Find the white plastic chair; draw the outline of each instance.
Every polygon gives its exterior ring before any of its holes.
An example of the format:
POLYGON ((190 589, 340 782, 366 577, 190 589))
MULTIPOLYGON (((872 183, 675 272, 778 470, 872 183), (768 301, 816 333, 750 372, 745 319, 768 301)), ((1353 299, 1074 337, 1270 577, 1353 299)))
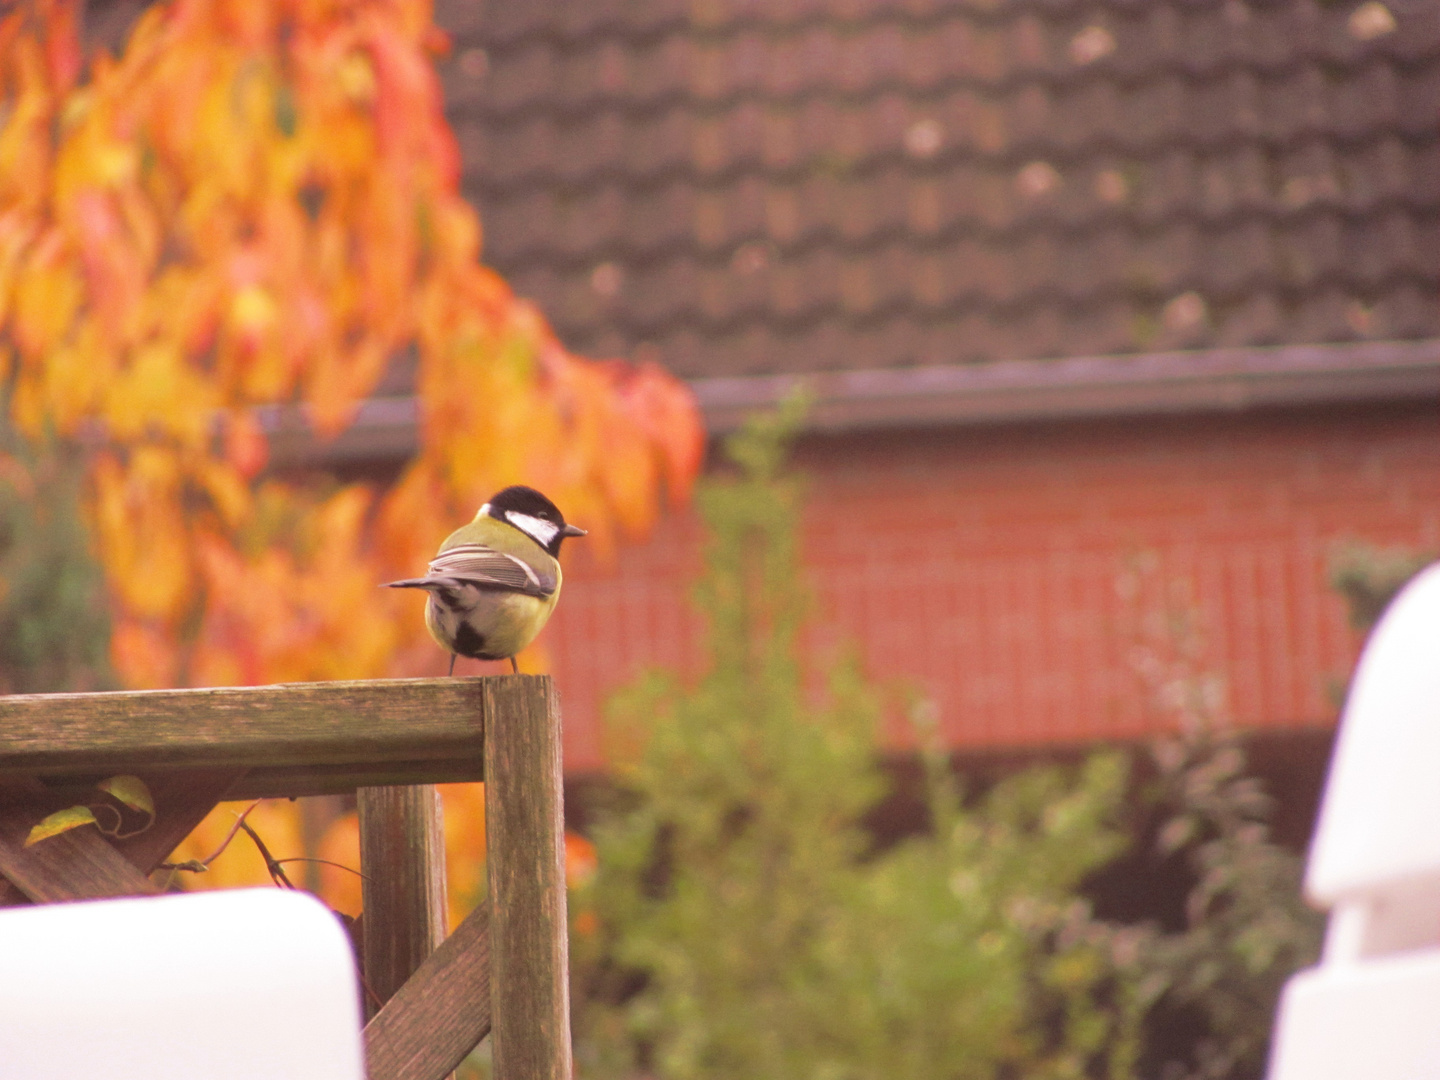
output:
POLYGON ((1280 1004, 1269 1080, 1440 1080, 1440 563, 1416 577, 1391 604, 1365 648, 1344 713, 1307 870, 1306 895, 1331 913, 1321 964, 1290 979, 1280 1004))
POLYGON ((7 1080, 302 1080, 363 1080, 361 1020, 355 968, 348 939, 332 913, 310 895, 267 888, 0 909, 0 1075, 7 1080))

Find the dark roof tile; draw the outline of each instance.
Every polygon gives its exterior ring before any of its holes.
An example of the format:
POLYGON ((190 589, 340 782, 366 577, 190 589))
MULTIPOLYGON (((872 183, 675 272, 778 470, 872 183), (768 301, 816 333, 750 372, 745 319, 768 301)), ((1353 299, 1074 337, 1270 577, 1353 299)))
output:
MULTIPOLYGON (((673 108, 688 86, 690 61, 692 54, 691 42, 679 33, 671 33, 650 41, 637 42, 633 52, 633 61, 626 72, 632 101, 638 106, 653 108, 664 103, 673 108)), ((617 102, 617 107, 623 106, 623 102, 617 102)))
POLYGON ((1202 238, 1195 223, 1180 220, 1152 232, 1133 235, 1127 245, 1129 256, 1122 265, 1102 267, 1103 272, 1117 277, 1128 286, 1128 290, 1142 297, 1167 296, 1198 284, 1197 266, 1200 254, 1215 238, 1209 234, 1202 238))
POLYGON ((1075 310, 1072 326, 1076 341, 1064 351, 1068 355, 1095 355, 1129 351, 1142 347, 1137 331, 1141 318, 1137 303, 1127 297, 1107 300, 1103 299, 1075 310))
POLYGON ((1276 156, 1278 210, 1283 214, 1307 211, 1319 207, 1337 207, 1343 203, 1343 177, 1339 172, 1329 143, 1319 139, 1312 139, 1276 156))
POLYGON ((1276 238, 1277 277, 1282 286, 1298 292, 1343 278, 1345 271, 1345 230, 1341 219, 1334 213, 1309 214, 1289 228, 1277 231, 1276 238))
POLYGON ((1190 86, 1179 74, 1168 74, 1143 83, 1123 94, 1119 129, 1113 134, 1119 144, 1138 153, 1152 152, 1157 147, 1189 142, 1189 122, 1194 118, 1190 103, 1190 86))
POLYGON ((1376 292, 1389 278, 1416 270, 1412 265, 1418 246, 1415 242, 1414 223, 1407 215, 1393 210, 1371 217, 1348 221, 1344 232, 1346 277, 1366 292, 1376 292))
POLYGON ((633 271, 622 284, 627 312, 636 329, 636 336, 643 339, 656 333, 678 317, 677 302, 680 295, 693 295, 698 279, 698 268, 694 258, 684 257, 646 265, 633 271))
POLYGON ((917 24, 907 24, 902 29, 901 47, 903 51, 902 68, 905 83, 912 87, 917 95, 929 95, 946 81, 953 77, 952 60, 945 52, 939 35, 935 33, 931 23, 917 24))
POLYGON ((1110 58, 1113 68, 1120 78, 1131 81, 1155 77, 1159 72, 1184 72, 1187 44, 1184 40, 1183 16, 1171 4, 1142 5, 1112 21, 1110 31, 1117 45, 1110 58))
POLYGON ((558 218, 555 208, 553 191, 538 188, 496 203, 496 210, 483 221, 484 249, 486 259, 502 265, 510 263, 547 265, 561 242, 554 234, 558 218))
POLYGON ((1215 344, 1223 346, 1262 346, 1278 344, 1284 341, 1285 315, 1281 304, 1272 293, 1265 291, 1246 294, 1237 301, 1216 312, 1215 344))
MULTIPOLYGON (((1336 285, 1330 285, 1320 290, 1301 295, 1292 305, 1288 320, 1292 334, 1298 331, 1309 340, 1332 341, 1352 340, 1357 337, 1352 309, 1353 299, 1346 291, 1336 285)), ((1372 325, 1380 325, 1379 313, 1373 313, 1370 318, 1372 325)))
POLYGON ((1375 55, 1389 57, 1408 65, 1427 65, 1440 45, 1440 10, 1433 4, 1421 0, 1421 2, 1391 4, 1396 24, 1396 31, 1365 43, 1365 47, 1375 55))
MULTIPOLYGON (((1417 208, 1428 207, 1433 211, 1435 204, 1435 193, 1440 190, 1440 142, 1432 141, 1408 149, 1409 167, 1406 171, 1402 165, 1393 174, 1409 182, 1400 189, 1399 197, 1406 205, 1417 208)), ((1389 141, 1381 141, 1380 146, 1387 146, 1389 141)))
POLYGON ((1191 152, 1183 147, 1174 147, 1152 158, 1140 158, 1131 168, 1133 175, 1133 195, 1130 202, 1138 223, 1146 225, 1176 217, 1195 205, 1200 197, 1197 163, 1191 152))
POLYGON ((1007 254, 1013 258, 1016 286, 1020 295, 1029 297, 1053 292, 1054 272, 1059 256, 1057 238, 1047 231, 1037 231, 1017 238, 1007 254))
POLYGON ((1012 72, 1019 77, 1048 75, 1058 67, 1057 51, 1052 41, 1053 31, 1047 22, 1034 12, 1025 12, 1009 24, 1009 46, 1008 51, 1012 61, 1012 72))
POLYGON ((1374 304, 1375 336, 1394 338, 1416 338, 1440 336, 1440 324, 1433 289, 1418 282, 1402 282, 1378 297, 1374 304))
POLYGON ((1440 64, 1431 63, 1412 71, 1396 70, 1393 80, 1397 88, 1396 98, 1386 102, 1386 111, 1377 120, 1377 128, 1384 129, 1383 121, 1393 121, 1396 129, 1403 134, 1415 139, 1434 139, 1435 117, 1440 114, 1440 64))
POLYGON ((456 55, 441 70, 466 170, 466 191, 481 205, 488 259, 547 310, 573 347, 627 352, 646 342, 679 371, 694 375, 1117 351, 1211 343, 1258 344, 1433 331, 1438 316, 1415 298, 1440 293, 1440 12, 1392 3, 1397 29, 1361 40, 1349 22, 1359 3, 1288 0, 610 0, 470 6, 440 0, 439 15, 456 30, 456 55))

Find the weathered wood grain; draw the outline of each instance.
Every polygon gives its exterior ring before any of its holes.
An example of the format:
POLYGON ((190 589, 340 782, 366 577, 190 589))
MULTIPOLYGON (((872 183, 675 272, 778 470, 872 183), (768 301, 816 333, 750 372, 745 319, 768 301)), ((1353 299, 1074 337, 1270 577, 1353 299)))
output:
POLYGON ((514 676, 485 684, 487 738, 485 744, 487 865, 491 907, 490 922, 492 1047, 495 1080, 570 1080, 572 1067, 568 991, 568 952, 564 857, 560 714, 552 681, 544 676, 514 676), (543 707, 536 707, 535 693, 543 696, 543 707))
POLYGON ((487 912, 484 904, 469 915, 367 1024, 364 1033, 368 1080, 437 1080, 451 1072, 491 1029, 491 1005, 487 912))
POLYGON ((32 827, 45 815, 46 794, 35 781, 18 781, 6 785, 0 805, 0 873, 28 899, 37 903, 154 894, 160 891, 137 867, 118 852, 94 826, 85 826, 54 836, 26 849, 24 842, 32 827))
POLYGON ((445 938, 446 924, 445 862, 439 794, 431 784, 402 787, 364 787, 357 791, 360 837, 364 931, 363 936, 364 971, 368 986, 382 1003, 389 1000, 445 938))
POLYGON ((476 759, 482 750, 481 697, 486 677, 291 684, 257 687, 80 694, 0 696, 0 775, 106 775, 171 767, 273 768, 311 765, 334 766, 476 759))
POLYGON ((227 798, 242 799, 353 794, 359 787, 478 782, 483 780, 483 759, 477 738, 473 754, 416 761, 395 761, 333 765, 258 766, 249 770, 233 787, 227 798))

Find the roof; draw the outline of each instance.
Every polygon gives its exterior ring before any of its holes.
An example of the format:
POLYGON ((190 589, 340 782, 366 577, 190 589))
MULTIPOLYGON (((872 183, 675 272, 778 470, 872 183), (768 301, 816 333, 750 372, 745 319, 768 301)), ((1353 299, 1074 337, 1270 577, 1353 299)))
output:
MULTIPOLYGON (((711 435, 733 431, 753 411, 773 405, 802 383, 812 398, 805 426, 833 433, 892 427, 951 427, 1171 414, 1233 412, 1264 408, 1434 401, 1440 393, 1440 339, 1418 341, 1199 350, 1129 356, 1079 357, 804 374, 703 378, 689 381, 711 435)), ((257 411, 270 440, 271 460, 282 465, 350 465, 410 458, 419 448, 419 406, 412 396, 375 396, 361 405, 350 428, 331 440, 317 440, 301 406, 270 406, 257 411)))
POLYGON ((1440 7, 1427 0, 864 0, 439 0, 435 12, 456 46, 442 71, 469 194, 482 212, 487 260, 544 309, 566 343, 582 353, 655 358, 690 380, 945 367, 991 361, 1440 338, 1440 7))

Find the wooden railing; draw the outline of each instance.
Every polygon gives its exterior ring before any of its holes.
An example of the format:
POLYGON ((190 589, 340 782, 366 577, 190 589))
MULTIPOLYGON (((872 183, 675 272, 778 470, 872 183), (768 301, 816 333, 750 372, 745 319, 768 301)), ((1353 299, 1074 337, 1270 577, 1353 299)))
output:
POLYGON ((489 1033, 496 1080, 568 1080, 571 1074, 559 710, 552 682, 541 675, 279 685, 266 687, 0 697, 0 904, 39 903, 156 893, 149 875, 220 800, 355 792, 360 816, 363 904, 360 935, 366 985, 383 1004, 364 1028, 369 1080, 441 1080, 489 1033), (445 936, 444 856, 435 783, 485 780, 488 901, 445 936), (90 826, 24 847, 29 828, 52 810, 86 799, 85 791, 97 780, 124 772, 144 778, 157 804, 153 827, 114 843, 90 826))

